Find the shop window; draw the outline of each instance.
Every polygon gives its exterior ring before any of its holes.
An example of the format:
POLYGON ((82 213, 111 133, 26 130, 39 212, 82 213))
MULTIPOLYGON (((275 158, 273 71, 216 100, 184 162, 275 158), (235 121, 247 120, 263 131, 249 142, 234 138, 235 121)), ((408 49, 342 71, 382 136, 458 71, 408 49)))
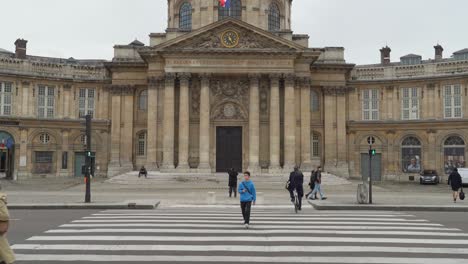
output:
POLYGON ((401 157, 402 171, 406 173, 419 173, 421 170, 421 155, 422 151, 421 142, 415 137, 410 136, 404 139, 401 146, 401 157))
POLYGON ((465 142, 461 137, 457 136, 453 136, 446 139, 444 143, 444 170, 446 174, 450 174, 454 168, 464 168, 466 163, 465 162, 465 142))

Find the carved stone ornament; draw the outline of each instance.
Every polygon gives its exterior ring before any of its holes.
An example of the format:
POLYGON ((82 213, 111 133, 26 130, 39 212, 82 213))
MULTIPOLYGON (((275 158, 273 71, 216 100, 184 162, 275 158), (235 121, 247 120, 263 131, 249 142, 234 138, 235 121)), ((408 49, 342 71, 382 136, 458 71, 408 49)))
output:
POLYGON ((192 113, 191 111, 192 117, 197 117, 199 117, 198 116, 200 112, 200 81, 194 81, 192 82, 191 83, 190 91, 191 93, 191 103, 192 113))
POLYGON ((212 98, 211 102, 216 103, 214 104, 221 102, 229 100, 230 101, 235 101, 242 105, 244 105, 248 102, 248 98, 249 84, 248 80, 230 79, 216 79, 211 81, 211 92, 212 98))
POLYGON ((239 25, 231 24, 233 25, 225 25, 215 29, 202 33, 201 34, 188 39, 169 48, 172 49, 186 50, 201 49, 231 49, 290 49, 291 47, 275 41, 259 34, 255 32, 239 26, 239 25), (222 35, 227 31, 235 32, 239 35, 238 43, 232 47, 226 47, 222 42, 222 35))
POLYGON ((214 110, 212 113, 211 118, 214 120, 247 120, 248 116, 245 110, 239 105, 233 102, 226 102, 228 103, 220 104, 214 108, 214 110))
POLYGON ((268 82, 266 82, 262 81, 260 85, 260 113, 263 115, 267 115, 268 113, 268 92, 269 88, 268 86, 268 82))

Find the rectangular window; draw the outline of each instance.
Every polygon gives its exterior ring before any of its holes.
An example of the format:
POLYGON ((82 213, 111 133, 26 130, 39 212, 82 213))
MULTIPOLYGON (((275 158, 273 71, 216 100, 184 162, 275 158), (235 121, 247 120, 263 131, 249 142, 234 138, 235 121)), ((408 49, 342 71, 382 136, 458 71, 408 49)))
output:
POLYGON ((91 115, 91 117, 94 117, 94 106, 95 90, 93 89, 85 88, 81 88, 79 91, 79 118, 83 118, 87 115, 91 115))
POLYGON ((462 118, 462 92, 461 85, 448 85, 444 87, 444 114, 445 118, 462 118))
POLYGON ((367 89, 362 91, 363 104, 362 106, 363 116, 363 120, 366 121, 374 121, 379 120, 379 90, 377 89, 367 89))
POLYGON ((137 154, 137 156, 145 156, 146 154, 146 133, 140 133, 138 136, 137 154))
POLYGON ((38 88, 38 118, 53 118, 54 116, 55 96, 55 92, 54 87, 53 87, 41 85, 38 88))
POLYGON ((12 114, 12 83, 2 82, 0 82, 0 116, 8 116, 12 114))
POLYGON ((419 114, 419 89, 417 88, 403 88, 402 91, 402 119, 405 120, 418 120, 420 115, 419 114))
POLYGON ((317 133, 313 133, 312 138, 312 157, 316 158, 320 157, 320 137, 317 133))

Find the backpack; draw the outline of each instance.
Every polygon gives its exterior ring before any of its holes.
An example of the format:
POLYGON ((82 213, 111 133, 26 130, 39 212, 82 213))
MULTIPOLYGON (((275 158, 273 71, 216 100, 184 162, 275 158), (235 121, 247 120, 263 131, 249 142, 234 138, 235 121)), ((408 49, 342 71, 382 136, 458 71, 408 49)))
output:
POLYGON ((318 172, 314 171, 311 176, 309 186, 310 186, 314 185, 317 179, 317 173, 318 172))

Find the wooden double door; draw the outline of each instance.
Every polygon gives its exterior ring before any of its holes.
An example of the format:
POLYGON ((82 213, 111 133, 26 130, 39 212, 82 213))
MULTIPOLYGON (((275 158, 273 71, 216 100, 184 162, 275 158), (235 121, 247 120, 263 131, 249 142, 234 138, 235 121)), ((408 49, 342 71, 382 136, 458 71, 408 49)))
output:
POLYGON ((231 168, 233 168, 239 172, 242 172, 242 166, 242 127, 217 127, 216 132, 216 172, 227 172, 231 168))

